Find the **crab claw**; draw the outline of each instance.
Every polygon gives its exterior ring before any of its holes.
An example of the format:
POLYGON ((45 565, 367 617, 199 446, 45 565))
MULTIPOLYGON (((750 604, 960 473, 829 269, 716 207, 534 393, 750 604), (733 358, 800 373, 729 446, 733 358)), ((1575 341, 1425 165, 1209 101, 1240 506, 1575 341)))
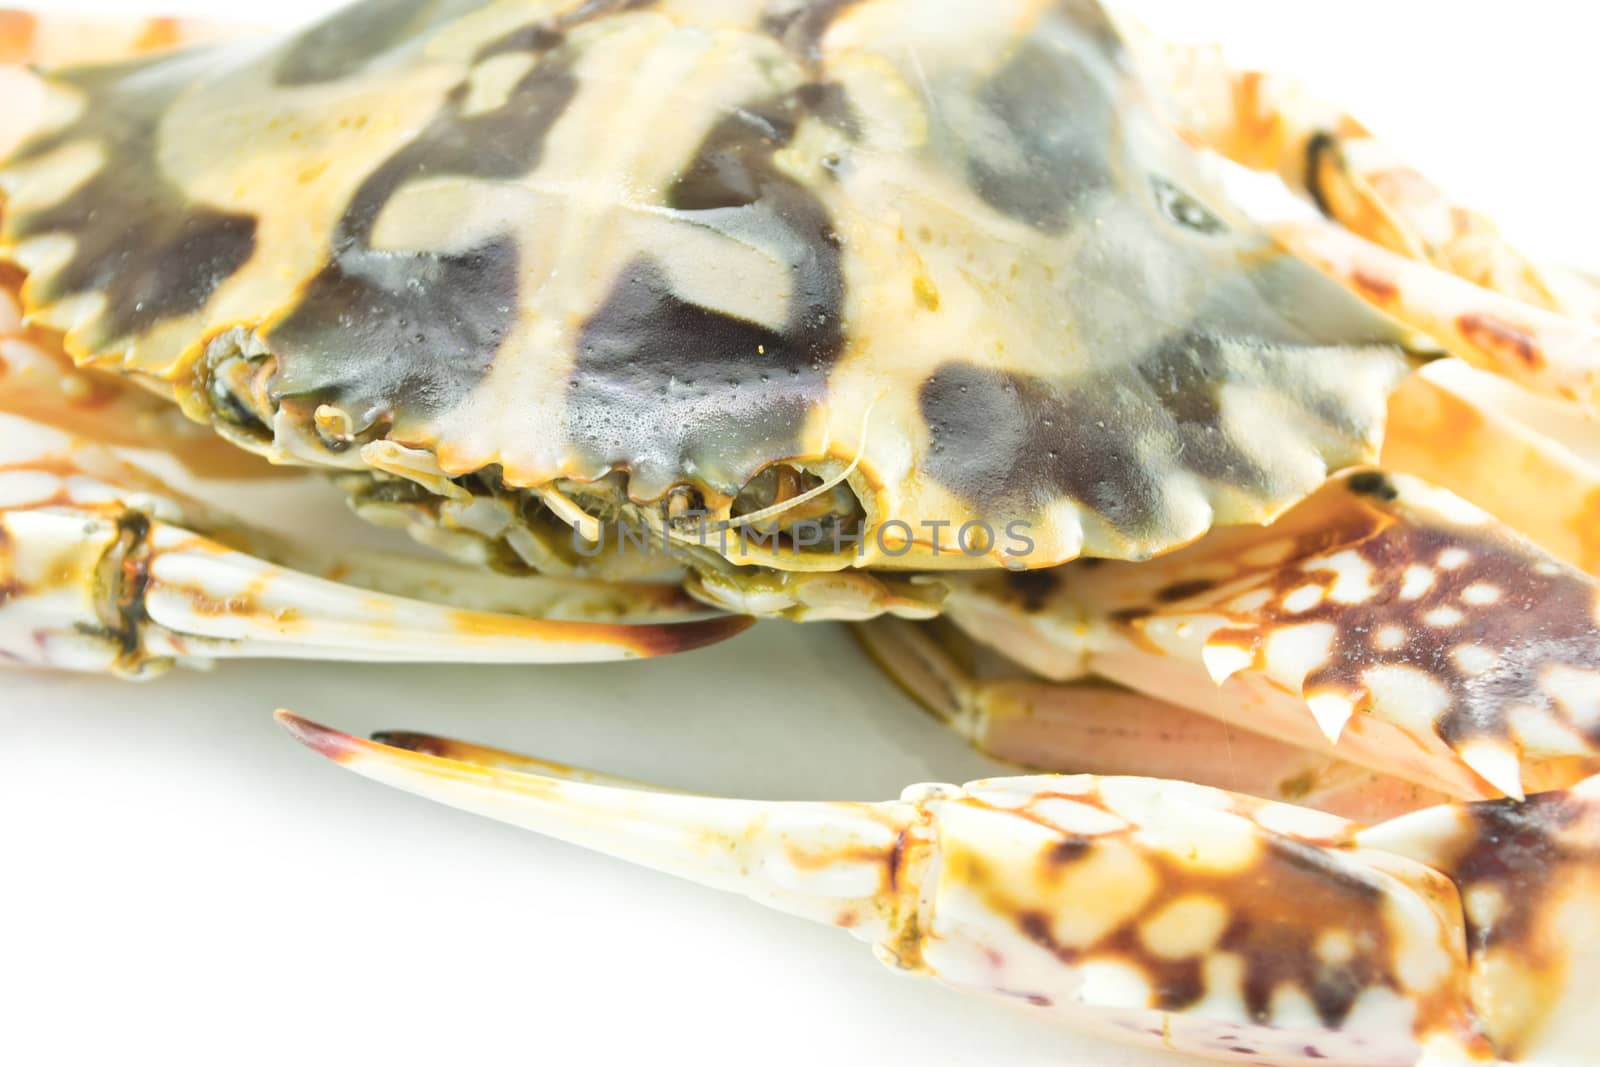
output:
POLYGON ((1593 993, 1600 984, 1600 777, 1592 777, 1569 789, 1530 796, 1524 804, 1505 800, 1426 809, 1358 833, 1355 839, 1363 846, 1410 857, 1448 875, 1460 890, 1470 959, 1470 985, 1481 1028, 1504 1058, 1552 1066, 1593 1064, 1593 993))
MULTIPOLYGON (((487 749, 415 734, 379 734, 394 744, 359 740, 280 710, 278 719, 298 740, 357 773, 426 797, 844 928, 874 945, 885 962, 968 991, 1007 998, 1128 1040, 1224 1059, 1290 1064, 1323 1059, 1355 1065, 1482 1063, 1534 1049, 1539 1026, 1513 1031, 1483 1022, 1506 1008, 1493 997, 1524 988, 1499 981, 1493 960, 1475 956, 1485 928, 1471 913, 1480 873, 1512 869, 1516 843, 1449 833, 1506 819, 1537 822, 1552 842, 1595 850, 1591 822, 1578 827, 1556 815, 1571 799, 1436 808, 1371 829, 1322 813, 1185 783, 1146 778, 1047 775, 910 787, 899 801, 877 803, 760 802, 663 793, 487 749), (1457 881, 1469 897, 1464 916, 1457 881)), ((1527 913, 1508 903, 1496 914, 1520 931, 1530 913, 1545 925, 1566 914, 1544 904, 1578 899, 1590 915, 1600 898, 1589 858, 1582 879, 1551 852, 1552 865, 1527 868, 1538 895, 1527 913)), ((1575 1004, 1584 990, 1552 972, 1544 984, 1575 1004)))
POLYGON ((906 842, 917 819, 907 804, 841 804, 729 800, 671 792, 470 745, 414 734, 383 734, 394 745, 357 739, 280 710, 276 718, 295 738, 321 754, 365 776, 432 799, 715 888, 738 892, 783 911, 853 929, 861 937, 881 940, 916 902, 898 892, 906 865, 913 861, 906 842))
POLYGON ((1327 749, 1344 758, 1470 800, 1571 785, 1600 759, 1600 581, 1554 558, 1461 499, 1408 477, 1367 470, 1343 475, 1264 529, 1229 528, 1155 562, 1065 571, 1048 597, 1030 611, 1027 590, 1001 590, 997 581, 951 594, 951 614, 967 632, 1047 675, 1092 673, 1302 747, 1327 749), (1087 619, 1077 648, 1061 648, 1062 619, 1087 619))
MULTIPOLYGON (((171 664, 232 657, 271 657, 360 661, 523 663, 614 660, 685 651, 725 639, 749 627, 751 619, 729 616, 671 624, 628 625, 608 622, 552 620, 449 606, 353 587, 276 564, 226 544, 272 541, 236 527, 218 528, 215 537, 196 531, 218 521, 136 469, 47 427, 0 414, 0 660, 71 670, 152 674, 171 664)), ((645 610, 661 606, 647 594, 645 610)))

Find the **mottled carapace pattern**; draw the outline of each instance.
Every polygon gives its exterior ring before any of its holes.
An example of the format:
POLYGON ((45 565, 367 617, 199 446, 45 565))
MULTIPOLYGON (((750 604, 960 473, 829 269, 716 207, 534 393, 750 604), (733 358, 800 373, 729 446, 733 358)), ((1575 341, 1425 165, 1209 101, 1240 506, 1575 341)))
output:
POLYGON ((1158 121, 1109 22, 1092 2, 912 5, 909 0, 516 2, 412 0, 357 5, 294 37, 62 75, 41 131, 7 169, 5 251, 30 271, 28 310, 66 334, 74 356, 169 380, 198 413, 196 380, 233 355, 271 371, 257 430, 303 460, 351 465, 351 446, 383 438, 433 454, 449 476, 495 466, 512 487, 625 472, 638 501, 687 483, 721 514, 756 473, 780 461, 851 475, 869 521, 1034 523, 1033 567, 1087 553, 1138 558, 1192 539, 1214 523, 1263 520, 1376 446, 1386 394, 1404 368, 1399 329, 1274 246, 1222 198, 1195 153, 1158 121))

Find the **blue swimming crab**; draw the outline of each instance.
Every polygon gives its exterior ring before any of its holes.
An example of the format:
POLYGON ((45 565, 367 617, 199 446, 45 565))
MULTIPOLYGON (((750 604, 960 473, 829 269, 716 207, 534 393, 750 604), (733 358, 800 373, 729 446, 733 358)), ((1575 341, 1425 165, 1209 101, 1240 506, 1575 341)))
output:
POLYGON ((739 801, 677 794, 425 734, 354 738, 280 711, 291 735, 361 774, 850 930, 893 966, 1171 1049, 1270 1063, 1586 1063, 1586 1014, 1600 950, 1600 436, 1600 284, 1528 257, 1345 116, 1281 77, 1231 68, 1216 50, 1168 45, 1092 0, 909 3, 905 0, 368 0, 280 36, 167 20, 131 27, 0 16, 0 58, 51 70, 6 69, 0 195, 0 657, 19 666, 152 676, 171 666, 242 656, 523 663, 659 656, 734 637, 756 616, 845 621, 904 688, 989 753, 1046 773, 910 789, 885 804, 739 801), (249 528, 127 462, 125 447, 162 450, 194 469, 252 478, 284 465, 325 471, 364 519, 409 532, 436 556, 334 550, 249 528), (1268 228, 1219 179, 1219 160, 1276 175, 1316 211, 1268 228))

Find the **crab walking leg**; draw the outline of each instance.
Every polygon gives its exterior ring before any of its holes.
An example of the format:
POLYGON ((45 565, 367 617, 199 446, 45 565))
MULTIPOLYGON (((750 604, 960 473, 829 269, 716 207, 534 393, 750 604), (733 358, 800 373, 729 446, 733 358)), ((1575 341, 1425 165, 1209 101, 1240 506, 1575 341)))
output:
POLYGON ((862 936, 888 944, 914 920, 917 900, 906 884, 906 872, 921 861, 926 844, 915 810, 908 804, 843 804, 728 801, 675 793, 423 735, 387 734, 388 739, 418 746, 419 751, 353 739, 280 710, 278 718, 298 740, 368 776, 457 806, 718 888, 742 892, 766 904, 805 917, 855 928, 862 936), (544 770, 535 774, 508 765, 519 762, 544 770), (475 758, 458 760, 431 754, 432 750, 475 758))
POLYGON ((1408 477, 1365 470, 1340 476, 1268 527, 1223 529, 1170 556, 1143 563, 1064 568, 1039 575, 951 580, 948 615, 970 635, 1044 676, 1062 680, 1097 675, 1307 749, 1330 745, 1344 759, 1469 799, 1570 785, 1600 756, 1600 582, 1552 558, 1466 501, 1408 477))
POLYGON ((749 626, 749 618, 731 617, 663 625, 627 625, 546 620, 454 608, 366 591, 281 568, 133 509, 83 509, 39 502, 42 506, 0 510, 0 588, 8 594, 0 606, 0 657, 27 665, 142 675, 178 662, 253 657, 363 661, 510 663, 588 662, 646 657, 694 649, 732 636, 749 626))
POLYGON ((1535 391, 1581 403, 1591 410, 1600 409, 1600 324, 1557 314, 1507 297, 1386 250, 1336 226, 1318 222, 1296 222, 1274 226, 1274 234, 1281 244, 1392 315, 1424 332, 1468 362, 1503 375, 1535 391))
MULTIPOLYGON (((626 625, 548 620, 457 608, 379 593, 308 575, 248 554, 191 527, 182 499, 166 495, 159 483, 98 450, 74 446, 63 434, 0 415, 0 660, 64 669, 149 674, 176 662, 231 657, 522 663, 624 659, 686 650, 729 637, 749 624, 744 618, 728 617, 670 625, 626 625)), ((250 539, 232 526, 222 536, 250 539)))
MULTIPOLYGON (((437 604, 553 620, 621 622, 671 622, 706 616, 711 609, 688 594, 681 583, 672 581, 622 581, 541 574, 511 575, 446 559, 367 550, 323 552, 295 544, 286 556, 303 570, 348 585, 437 604)), ((274 562, 285 562, 284 557, 273 555, 274 562)))
MULTIPOLYGON (((1190 784, 1149 778, 1046 775, 907 788, 899 801, 879 803, 756 802, 640 792, 429 754, 473 752, 430 737, 401 736, 424 752, 362 741, 279 711, 280 720, 298 740, 358 773, 420 795, 848 929, 893 966, 969 991, 1004 997, 1119 1038, 1222 1059, 1288 1064, 1458 1064, 1543 1055, 1564 1047, 1531 1017, 1517 1030, 1490 1025, 1509 997, 1526 1002, 1528 973, 1486 967, 1454 881, 1516 859, 1516 842, 1485 833, 1467 840, 1436 868, 1411 855, 1433 842, 1426 829, 1464 819, 1523 819, 1533 833, 1562 835, 1561 805, 1589 803, 1580 789, 1531 803, 1436 808, 1374 831, 1331 815, 1190 784)), ((1593 911, 1595 890, 1563 867, 1548 885, 1514 905, 1519 921, 1559 922, 1553 903, 1577 895, 1593 911)), ((1587 990, 1551 973, 1538 987, 1546 1017, 1579 1007, 1587 990)), ((1596 845, 1590 837, 1584 857, 1591 869, 1596 845)))
MULTIPOLYGON (((378 744, 489 770, 502 770, 526 774, 542 775, 564 781, 659 793, 682 793, 682 791, 643 783, 600 772, 485 746, 413 731, 383 731, 372 735, 372 741, 378 744)), ((289 713, 279 712, 280 720, 284 716, 289 713)))
POLYGON ((1303 191, 1330 217, 1347 229, 1398 254, 1536 308, 1594 319, 1600 304, 1582 277, 1538 264, 1511 245, 1484 215, 1451 202, 1427 177, 1402 162, 1354 119, 1317 100, 1292 78, 1229 67, 1217 47, 1156 45, 1147 34, 1136 34, 1150 69, 1167 87, 1176 125, 1185 133, 1241 165, 1278 174, 1293 189, 1303 191))
POLYGON ((239 523, 163 483, 144 468, 133 466, 100 444, 71 437, 54 427, 0 412, 0 479, 11 486, 11 506, 52 493, 72 494, 85 507, 114 500, 201 534, 228 547, 307 574, 366 590, 472 610, 569 621, 627 623, 682 621, 708 612, 674 581, 629 582, 534 574, 509 575, 440 558, 300 542, 239 523))
POLYGON ((32 65, 47 67, 108 62, 244 33, 248 28, 241 24, 194 18, 89 16, 25 11, 0 8, 0 64, 32 65))
POLYGON ((1445 801, 1442 793, 1335 758, 1327 750, 1298 747, 1136 691, 1098 681, 1052 682, 1029 678, 978 679, 960 661, 969 650, 959 647, 963 637, 947 625, 884 618, 854 625, 855 634, 876 662, 922 704, 987 754, 1032 769, 1103 775, 1135 775, 1185 780, 1368 821, 1383 819, 1445 801))
POLYGON ((1415 475, 1465 497, 1562 560, 1600 576, 1600 423, 1577 404, 1535 394, 1501 378, 1452 359, 1430 363, 1411 376, 1391 397, 1381 463, 1385 468, 1415 475))

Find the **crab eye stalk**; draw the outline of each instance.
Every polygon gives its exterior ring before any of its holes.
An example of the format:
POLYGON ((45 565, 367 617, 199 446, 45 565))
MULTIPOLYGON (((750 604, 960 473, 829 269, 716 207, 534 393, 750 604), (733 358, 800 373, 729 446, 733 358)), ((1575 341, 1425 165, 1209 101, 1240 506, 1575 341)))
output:
POLYGON ((1164 215, 1181 226, 1199 233, 1208 235, 1226 232, 1228 228, 1225 223, 1199 201, 1164 178, 1152 177, 1152 186, 1158 203, 1164 215))
POLYGON ((196 367, 196 390, 209 415, 213 426, 220 435, 249 450, 257 451, 271 445, 274 435, 271 427, 276 408, 269 394, 270 384, 277 369, 276 358, 245 331, 234 329, 215 339, 196 367))
POLYGON ((840 544, 854 544, 860 538, 866 519, 865 508, 846 480, 826 479, 813 472, 788 464, 777 464, 762 471, 743 487, 731 506, 730 519, 760 538, 781 537, 797 551, 820 549, 831 550, 840 544))

